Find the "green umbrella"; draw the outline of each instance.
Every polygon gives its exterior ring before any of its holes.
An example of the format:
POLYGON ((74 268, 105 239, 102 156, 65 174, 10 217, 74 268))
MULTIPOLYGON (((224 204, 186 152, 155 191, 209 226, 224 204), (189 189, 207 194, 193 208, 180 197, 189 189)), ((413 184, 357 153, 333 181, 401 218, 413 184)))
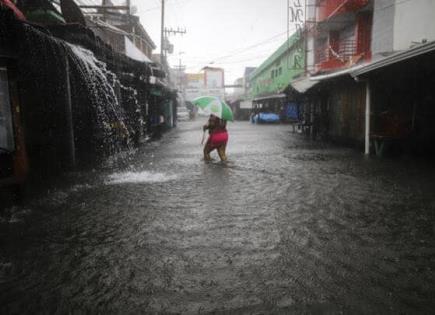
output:
POLYGON ((217 97, 213 96, 204 96, 196 98, 192 102, 193 104, 200 108, 202 112, 209 115, 212 114, 224 120, 233 121, 233 114, 231 109, 229 105, 227 105, 224 101, 217 97))

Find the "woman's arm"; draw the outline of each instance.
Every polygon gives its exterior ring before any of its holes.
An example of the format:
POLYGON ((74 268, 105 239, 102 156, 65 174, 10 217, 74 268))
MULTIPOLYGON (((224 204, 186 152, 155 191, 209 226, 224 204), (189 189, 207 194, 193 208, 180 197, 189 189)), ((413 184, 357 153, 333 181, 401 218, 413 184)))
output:
POLYGON ((203 126, 203 129, 204 131, 208 129, 210 130, 214 128, 215 128, 216 122, 216 120, 214 118, 210 117, 206 125, 203 126))

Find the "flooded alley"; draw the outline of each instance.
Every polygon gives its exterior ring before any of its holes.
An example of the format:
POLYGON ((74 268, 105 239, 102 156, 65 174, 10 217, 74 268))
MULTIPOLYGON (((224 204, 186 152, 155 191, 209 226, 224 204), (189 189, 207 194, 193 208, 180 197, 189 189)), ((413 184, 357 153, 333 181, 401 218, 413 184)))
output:
POLYGON ((71 173, 66 177, 71 184, 51 190, 44 196, 6 209, 0 220, 0 313, 22 314, 109 313, 128 314, 151 313, 177 314, 226 313, 258 314, 311 313, 363 313, 367 314, 404 313, 432 313, 435 306, 435 171, 432 163, 414 158, 388 159, 365 157, 360 151, 311 141, 293 132, 290 125, 256 125, 245 122, 229 123, 228 163, 220 163, 215 152, 211 163, 202 161, 201 128, 205 118, 200 117, 195 121, 181 122, 161 139, 142 146, 128 156, 92 171, 71 173))

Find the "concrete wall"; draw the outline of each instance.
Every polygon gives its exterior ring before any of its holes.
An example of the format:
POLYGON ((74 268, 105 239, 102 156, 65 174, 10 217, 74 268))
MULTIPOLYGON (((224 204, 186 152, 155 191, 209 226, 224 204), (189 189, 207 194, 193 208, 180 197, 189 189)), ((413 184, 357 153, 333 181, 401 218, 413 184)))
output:
POLYGON ((315 46, 315 40, 313 34, 314 32, 312 31, 316 24, 314 22, 316 18, 316 0, 306 0, 307 9, 306 16, 306 26, 309 30, 309 34, 307 38, 307 48, 306 46, 307 51, 306 55, 307 71, 311 72, 315 70, 315 60, 314 56, 315 46))
POLYGON ((376 59, 378 55, 387 52, 392 52, 393 50, 394 42, 393 44, 394 32, 395 0, 376 0, 374 3, 373 24, 372 33, 372 42, 371 47, 373 58, 376 59))
POLYGON ((395 0, 394 38, 394 51, 408 49, 415 42, 420 42, 424 39, 431 41, 435 40, 435 0, 415 0, 411 1, 395 0))
POLYGON ((307 60, 307 71, 309 72, 313 72, 315 69, 315 53, 314 55, 315 49, 315 40, 313 36, 309 36, 307 39, 307 52, 306 56, 307 60))

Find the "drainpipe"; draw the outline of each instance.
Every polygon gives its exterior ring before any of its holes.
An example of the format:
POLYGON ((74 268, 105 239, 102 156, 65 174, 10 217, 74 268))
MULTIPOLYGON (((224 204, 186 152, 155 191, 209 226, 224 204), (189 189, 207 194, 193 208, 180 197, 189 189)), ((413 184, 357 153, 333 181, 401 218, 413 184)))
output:
POLYGON ((370 82, 368 79, 366 82, 366 99, 365 120, 365 154, 368 155, 370 154, 370 122, 371 102, 371 91, 370 82))

